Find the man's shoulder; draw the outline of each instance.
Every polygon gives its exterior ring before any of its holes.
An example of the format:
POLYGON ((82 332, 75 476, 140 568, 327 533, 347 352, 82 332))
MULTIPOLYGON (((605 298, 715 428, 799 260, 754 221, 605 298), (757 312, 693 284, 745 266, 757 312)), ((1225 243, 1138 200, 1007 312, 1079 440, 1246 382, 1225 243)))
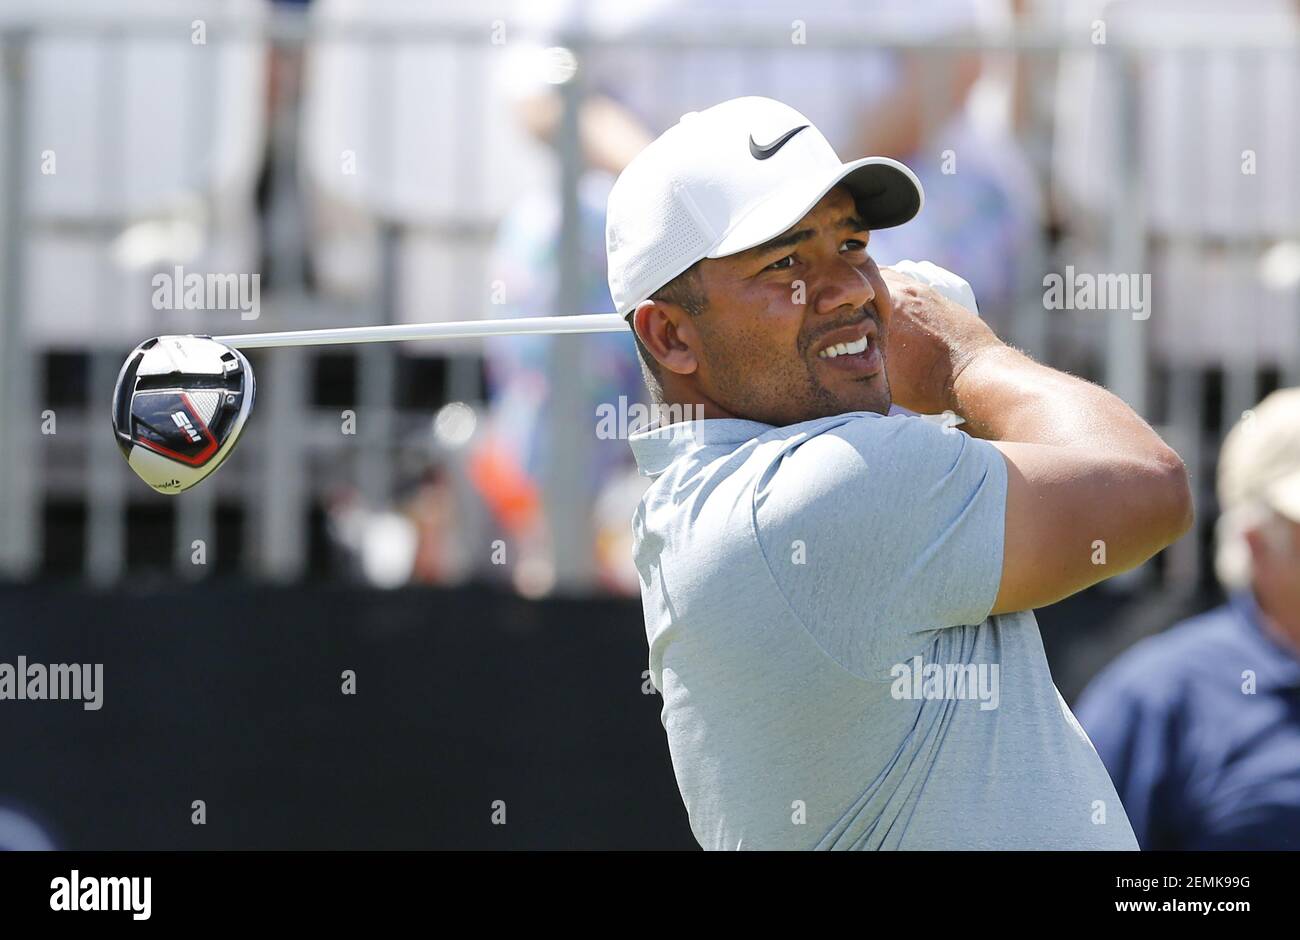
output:
POLYGON ((991 474, 995 479, 1003 462, 993 446, 940 421, 943 416, 851 412, 770 430, 757 441, 747 468, 760 476, 763 488, 782 490, 804 501, 821 497, 837 498, 839 488, 851 487, 853 499, 877 498, 910 501, 936 498, 943 484, 969 480, 978 483, 991 474))
MULTIPOLYGON (((881 414, 873 411, 855 411, 817 418, 791 425, 772 428, 755 440, 759 445, 778 444, 782 453, 799 452, 805 456, 833 451, 855 450, 881 457, 925 449, 941 440, 945 429, 936 417, 902 413, 881 414)), ((957 433, 953 428, 947 428, 947 433, 957 433)))
POLYGON ((839 429, 849 429, 863 433, 887 433, 892 429, 900 426, 900 422, 916 420, 924 420, 924 416, 901 411, 892 411, 887 414, 865 410, 844 412, 811 419, 794 424, 773 428, 765 437, 772 436, 781 437, 814 436, 839 429))
POLYGON ((781 427, 731 420, 705 421, 690 430, 688 446, 675 446, 667 472, 658 475, 646 498, 672 494, 669 504, 676 505, 688 496, 694 511, 721 500, 733 514, 742 491, 751 495, 753 508, 764 511, 767 524, 822 511, 861 518, 863 511, 892 517, 901 511, 943 513, 948 502, 966 497, 1007 471, 991 446, 927 416, 860 411, 840 413, 781 427), (989 450, 988 455, 973 452, 980 446, 989 450))
POLYGON ((943 433, 953 434, 960 419, 952 420, 947 415, 927 416, 896 409, 887 414, 870 411, 851 411, 811 419, 789 425, 773 426, 750 420, 729 418, 685 421, 633 434, 630 438, 634 451, 658 446, 674 462, 687 458, 695 462, 702 455, 711 461, 734 455, 762 458, 796 451, 808 445, 814 445, 811 449, 845 443, 859 447, 883 448, 890 439, 901 439, 920 445, 943 433))

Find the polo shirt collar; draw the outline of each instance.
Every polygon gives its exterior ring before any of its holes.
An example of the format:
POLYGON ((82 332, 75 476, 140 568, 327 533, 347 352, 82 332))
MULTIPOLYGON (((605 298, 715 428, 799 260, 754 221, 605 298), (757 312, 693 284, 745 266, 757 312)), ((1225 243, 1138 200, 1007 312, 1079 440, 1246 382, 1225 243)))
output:
POLYGON ((676 460, 695 449, 713 446, 722 446, 732 449, 772 429, 771 425, 746 419, 714 418, 679 422, 650 429, 629 435, 629 441, 640 472, 652 479, 662 473, 676 460))
POLYGON ((1252 591, 1248 588, 1230 593, 1229 602, 1245 629, 1248 641, 1259 651, 1262 668, 1256 671, 1259 682, 1277 688, 1300 688, 1300 655, 1276 637, 1264 623, 1263 614, 1252 591))

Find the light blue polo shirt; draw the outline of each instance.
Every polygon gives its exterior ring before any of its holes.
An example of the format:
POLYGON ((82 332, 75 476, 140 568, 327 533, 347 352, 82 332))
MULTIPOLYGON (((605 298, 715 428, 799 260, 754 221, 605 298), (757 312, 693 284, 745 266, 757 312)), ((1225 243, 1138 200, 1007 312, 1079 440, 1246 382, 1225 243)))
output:
POLYGON ((855 412, 784 427, 731 419, 680 423, 630 438, 639 466, 653 480, 633 520, 653 684, 663 696, 662 715, 675 773, 696 839, 708 849, 1137 849, 1134 835, 1102 762, 1052 682, 1033 612, 990 617, 1002 567, 1007 467, 993 445, 921 417, 855 412))

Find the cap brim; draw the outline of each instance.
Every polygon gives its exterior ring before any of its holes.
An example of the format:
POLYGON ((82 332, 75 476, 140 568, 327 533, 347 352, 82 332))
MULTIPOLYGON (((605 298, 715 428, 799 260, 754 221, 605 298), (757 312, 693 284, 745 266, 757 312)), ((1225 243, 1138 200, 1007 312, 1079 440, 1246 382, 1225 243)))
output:
POLYGON ((869 229, 881 229, 901 225, 917 215, 924 204, 923 188, 915 175, 903 163, 884 157, 867 157, 843 165, 827 176, 817 179, 796 179, 779 188, 730 228, 708 252, 707 258, 721 258, 750 249, 785 232, 799 221, 835 186, 844 184, 854 196, 858 212, 869 229))

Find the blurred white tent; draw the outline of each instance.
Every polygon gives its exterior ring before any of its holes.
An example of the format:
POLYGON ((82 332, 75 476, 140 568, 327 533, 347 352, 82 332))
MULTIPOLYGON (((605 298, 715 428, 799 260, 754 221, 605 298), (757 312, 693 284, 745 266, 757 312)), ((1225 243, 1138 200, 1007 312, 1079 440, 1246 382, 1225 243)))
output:
POLYGON ((466 319, 490 313, 492 290, 485 257, 497 222, 520 195, 554 183, 554 167, 543 147, 526 136, 515 115, 511 84, 535 60, 512 3, 459 0, 431 4, 417 0, 320 0, 312 6, 313 23, 330 27, 310 44, 305 74, 301 158, 313 227, 312 254, 318 286, 331 294, 356 297, 370 296, 383 276, 380 232, 388 232, 395 282, 393 319, 411 321, 466 319), (382 38, 367 30, 389 30, 382 38))
MULTIPOLYGON (((1157 311, 1152 318, 1152 349, 1167 361, 1199 365, 1230 363, 1294 366, 1300 341, 1300 191, 1295 175, 1300 152, 1300 7, 1290 0, 1115 0, 1064 5, 1068 29, 1077 37, 1092 37, 1104 23, 1106 43, 1063 56, 1057 99, 1058 127, 1054 157, 1055 194, 1072 228, 1111 225, 1125 218, 1145 232, 1157 311), (1188 43, 1185 47, 1145 51, 1126 81, 1117 48, 1131 42, 1188 43), (1136 201, 1129 202, 1128 174, 1134 174, 1136 201), (1135 93, 1131 110, 1125 107, 1125 93, 1135 93)), ((1104 268, 1108 261, 1096 258, 1090 269, 1104 268)))
MULTIPOLYGON (((238 311, 198 312, 155 311, 151 304, 153 274, 181 265, 192 273, 252 273, 258 261, 254 192, 264 144, 265 44, 245 32, 242 38, 222 37, 221 20, 233 17, 255 26, 265 0, 154 0, 120 0, 110 5, 74 0, 53 7, 38 0, 8 0, 0 9, 0 27, 31 26, 24 80, 26 155, 19 179, 25 204, 24 287, 27 337, 34 346, 79 348, 130 343, 154 331, 216 331, 239 321, 238 311)), ((13 133, 15 115, 4 115, 6 133, 13 133)))

